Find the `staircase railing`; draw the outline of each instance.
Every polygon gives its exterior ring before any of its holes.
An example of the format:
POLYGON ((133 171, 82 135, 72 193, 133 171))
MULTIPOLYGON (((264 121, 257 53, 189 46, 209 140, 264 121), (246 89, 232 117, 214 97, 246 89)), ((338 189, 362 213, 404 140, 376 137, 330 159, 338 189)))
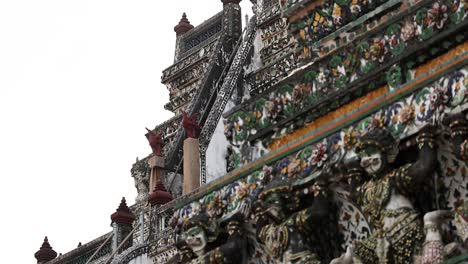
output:
POLYGON ((114 256, 118 253, 121 248, 132 236, 135 231, 139 228, 140 224, 141 223, 139 223, 135 225, 135 226, 131 231, 118 246, 112 253, 109 257, 103 264, 109 264, 112 260, 114 256))
MULTIPOLYGON (((216 82, 214 86, 215 87, 211 92, 210 97, 202 111, 199 123, 203 125, 207 122, 204 121, 209 117, 210 109, 213 109, 213 107, 209 107, 213 104, 213 102, 217 97, 218 92, 220 91, 222 86, 224 82, 225 77, 228 78, 231 67, 232 62, 235 61, 238 55, 239 47, 241 47, 244 33, 249 29, 249 25, 242 33, 235 45, 233 50, 229 58, 224 66, 219 78, 216 82)), ((178 173, 183 163, 183 159, 180 159, 177 164, 174 171, 176 173, 178 173)), ((168 189, 171 190, 175 179, 177 176, 175 174, 168 186, 168 189)), ((193 108, 194 104, 192 104, 188 113, 192 113, 193 108)))
POLYGON ((90 263, 93 259, 101 250, 113 236, 113 233, 111 233, 105 240, 97 249, 91 256, 87 261, 85 264, 86 264, 90 263))
POLYGON ((211 95, 216 99, 210 110, 203 113, 208 115, 205 121, 200 135, 201 161, 201 172, 202 184, 206 183, 206 152, 207 148, 227 103, 231 97, 234 90, 237 86, 239 80, 242 76, 243 67, 248 55, 253 47, 253 42, 255 38, 256 30, 256 17, 253 16, 245 30, 245 36, 242 42, 240 38, 238 45, 241 44, 238 48, 232 61, 227 65, 229 70, 225 78, 219 80, 216 94, 214 93, 211 95))

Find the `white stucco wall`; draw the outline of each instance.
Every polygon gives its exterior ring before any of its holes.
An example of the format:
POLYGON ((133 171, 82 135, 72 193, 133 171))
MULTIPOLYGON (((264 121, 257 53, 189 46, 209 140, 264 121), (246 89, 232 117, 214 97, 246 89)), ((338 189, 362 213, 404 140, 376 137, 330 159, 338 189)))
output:
POLYGON ((261 31, 257 30, 253 45, 253 49, 254 49, 252 60, 250 64, 245 67, 244 66, 245 74, 255 71, 259 69, 264 65, 260 56, 260 50, 263 49, 264 45, 261 36, 261 31))
POLYGON ((223 118, 221 118, 216 128, 206 152, 206 179, 207 183, 226 174, 226 159, 228 142, 224 134, 224 129, 223 118))
MULTIPOLYGON (((227 173, 226 167, 227 167, 226 157, 227 155, 227 148, 229 144, 224 133, 224 119, 221 117, 214 132, 209 145, 206 152, 206 181, 207 183, 224 175, 227 173)), ((232 100, 227 103, 223 113, 228 111, 235 106, 234 102, 232 100)), ((234 92, 231 98, 234 98, 238 95, 234 92)))

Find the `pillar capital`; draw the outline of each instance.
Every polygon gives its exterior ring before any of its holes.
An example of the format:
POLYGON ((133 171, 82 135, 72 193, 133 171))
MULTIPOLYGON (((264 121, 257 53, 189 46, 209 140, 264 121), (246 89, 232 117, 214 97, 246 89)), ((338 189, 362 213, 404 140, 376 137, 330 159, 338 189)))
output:
POLYGON ((195 138, 185 138, 183 145, 183 175, 184 173, 183 180, 183 194, 190 193, 190 192, 196 189, 200 186, 200 159, 199 140, 195 138))
POLYGON ((162 156, 156 156, 154 155, 150 157, 148 161, 148 164, 151 169, 155 168, 159 168, 164 169, 165 165, 165 158, 162 156))

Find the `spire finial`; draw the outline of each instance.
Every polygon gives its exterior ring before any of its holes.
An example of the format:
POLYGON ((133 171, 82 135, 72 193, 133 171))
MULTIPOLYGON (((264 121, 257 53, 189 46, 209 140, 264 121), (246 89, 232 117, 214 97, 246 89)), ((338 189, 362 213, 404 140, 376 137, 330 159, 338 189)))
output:
POLYGON ((167 191, 163 183, 159 180, 158 180, 153 191, 149 194, 148 199, 152 206, 156 205, 160 205, 165 204, 169 202, 173 199, 171 194, 167 191))
POLYGON ((126 203, 126 201, 125 197, 122 197, 119 207, 116 210, 111 216, 112 223, 113 222, 125 224, 132 224, 135 219, 135 217, 130 210, 126 203))
POLYGON ((43 242, 43 243, 39 250, 34 255, 38 262, 39 263, 41 263, 49 261, 57 257, 57 253, 53 250, 48 241, 48 237, 46 235, 43 242))
POLYGON ((190 24, 190 23, 185 12, 182 15, 182 17, 178 24, 174 28, 174 30, 178 36, 185 33, 194 28, 194 26, 190 24))

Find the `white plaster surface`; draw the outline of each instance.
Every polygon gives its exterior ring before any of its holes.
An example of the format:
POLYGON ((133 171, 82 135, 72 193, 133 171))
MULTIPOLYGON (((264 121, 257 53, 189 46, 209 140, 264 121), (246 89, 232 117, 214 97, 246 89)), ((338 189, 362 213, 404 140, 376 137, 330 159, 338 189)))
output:
POLYGON ((263 42, 261 38, 261 32, 257 30, 253 45, 254 51, 252 61, 248 66, 244 68, 245 72, 245 74, 255 71, 261 68, 263 65, 260 55, 260 51, 264 46, 263 42))
MULTIPOLYGON (((226 167, 227 167, 226 157, 227 155, 227 148, 229 144, 224 133, 224 118, 220 118, 220 119, 214 132, 206 152, 206 181, 207 183, 224 175, 227 173, 226 167)), ((230 100, 226 105, 224 113, 236 105, 230 100)), ((234 92, 232 98, 235 98, 235 93, 234 92)))
POLYGON ((206 179, 207 183, 226 174, 226 159, 228 142, 224 134, 224 130, 223 117, 219 121, 206 152, 206 179))

